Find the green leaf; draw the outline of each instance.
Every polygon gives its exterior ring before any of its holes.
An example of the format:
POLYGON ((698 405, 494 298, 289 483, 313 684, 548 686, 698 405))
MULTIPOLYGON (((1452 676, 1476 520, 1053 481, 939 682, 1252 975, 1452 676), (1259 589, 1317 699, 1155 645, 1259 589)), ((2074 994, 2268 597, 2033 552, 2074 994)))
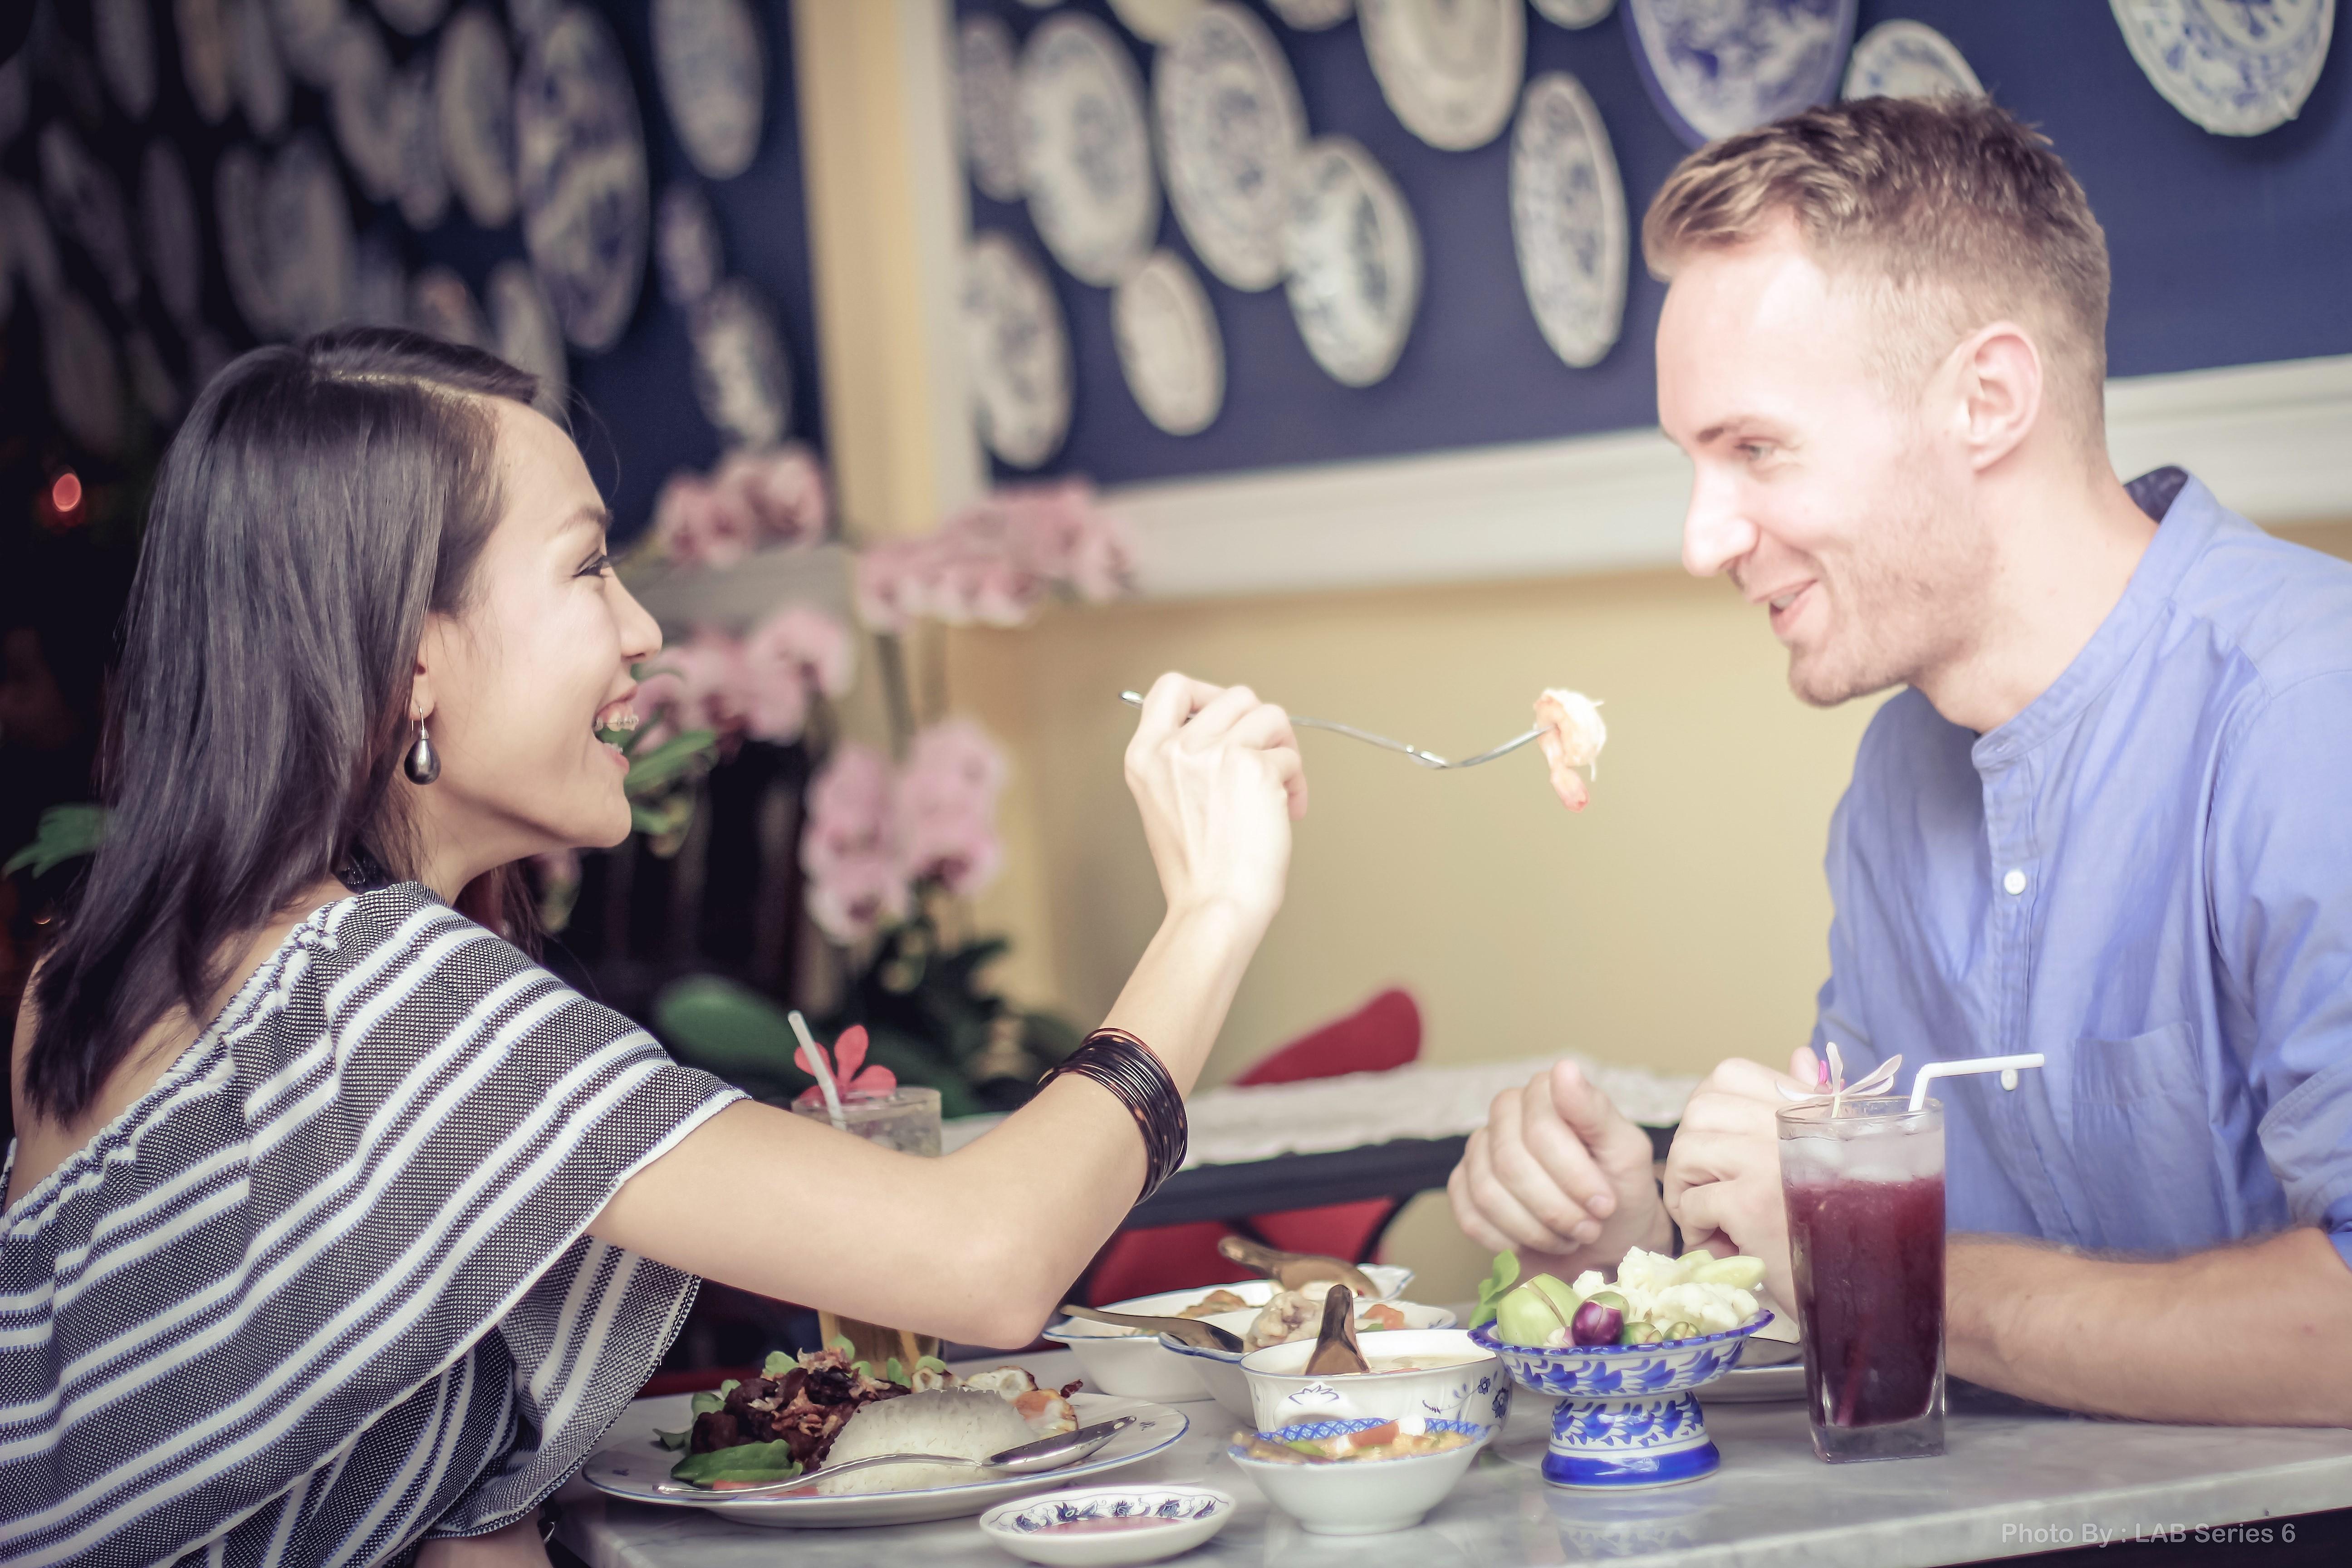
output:
POLYGON ((675 1480, 709 1488, 723 1482, 749 1485, 789 1479, 802 1473, 802 1465, 792 1458, 789 1444, 781 1440, 766 1443, 740 1445, 686 1457, 669 1472, 675 1480))
POLYGON ((919 1370, 931 1371, 943 1373, 949 1371, 946 1362, 935 1356, 926 1355, 919 1358, 917 1364, 919 1370))
POLYGON ((685 1448, 690 1437, 690 1430, 668 1431, 656 1428, 656 1436, 663 1448, 673 1451, 679 1451, 685 1448))
POLYGON ((908 1381, 903 1364, 899 1358, 893 1356, 888 1358, 886 1363, 885 1381, 896 1384, 905 1385, 908 1381))
POLYGON ((692 1397, 691 1404, 692 1414, 698 1415, 718 1412, 723 1407, 724 1401, 721 1395, 708 1391, 697 1392, 692 1397))
POLYGON ((1517 1279, 1520 1268, 1519 1261, 1514 1253, 1503 1252, 1496 1256, 1490 1276, 1480 1285, 1477 1312, 1471 1326, 1475 1328, 1496 1319, 1498 1300, 1509 1291, 1517 1279))
POLYGON ((714 731, 700 729, 676 735, 640 755, 631 754, 629 771, 625 782, 626 794, 635 798, 652 795, 702 767, 715 752, 717 738, 714 731))
POLYGON ((28 868, 38 878, 67 860, 94 853, 104 837, 108 820, 107 808, 97 805, 75 804, 52 806, 41 813, 34 840, 17 850, 0 868, 0 876, 28 868))
POLYGON ((770 1352, 765 1358, 762 1369, 762 1375, 772 1379, 782 1376, 797 1365, 796 1358, 788 1352, 770 1352))
POLYGON ((716 975, 691 975, 667 986, 654 1000, 654 1021, 658 1034, 685 1061, 723 1076, 752 1075, 782 1081, 795 1092, 814 1081, 793 1064, 796 1043, 785 1010, 751 988, 716 975))
POLYGON ((854 1353, 856 1348, 852 1341, 845 1335, 836 1335, 828 1343, 827 1348, 838 1350, 845 1354, 854 1353))

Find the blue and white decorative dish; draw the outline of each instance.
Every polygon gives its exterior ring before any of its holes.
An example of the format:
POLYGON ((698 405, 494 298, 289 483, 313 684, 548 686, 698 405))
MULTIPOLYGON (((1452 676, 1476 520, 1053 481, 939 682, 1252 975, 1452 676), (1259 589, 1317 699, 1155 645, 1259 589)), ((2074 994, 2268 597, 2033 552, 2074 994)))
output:
POLYGON ((1013 34, 1002 18, 988 14, 966 16, 959 26, 956 82, 961 145, 973 182, 987 197, 1001 202, 1019 201, 1025 187, 1021 163, 1018 51, 1013 34))
POLYGON ((744 0, 653 0, 651 17, 655 61, 662 96, 690 163, 707 178, 725 180, 743 172, 756 156, 763 123, 765 58, 762 34, 744 0))
MULTIPOLYGON (((1293 1464, 1252 1458, 1239 1443, 1228 1450, 1228 1457, 1276 1507, 1297 1520, 1307 1532, 1329 1535, 1368 1535, 1406 1530, 1416 1524, 1460 1482, 1500 1426, 1430 1419, 1420 1424, 1423 1431, 1460 1432, 1475 1439, 1468 1445, 1429 1455, 1373 1460, 1293 1464)), ((1262 1440, 1277 1443, 1292 1439, 1322 1439, 1387 1424, 1384 1419, 1353 1418, 1296 1425, 1255 1434, 1262 1440)))
POLYGON ((394 76, 391 59, 382 37, 373 25, 358 20, 341 34, 335 47, 328 88, 329 123, 337 147, 363 196, 373 203, 389 200, 397 191, 401 175, 400 151, 394 123, 394 76))
POLYGON ((452 189, 441 153, 432 58, 420 50, 395 76, 390 106, 398 174, 395 195, 404 220, 413 230, 426 231, 437 226, 447 212, 452 189))
POLYGON ((529 264, 511 257, 494 267, 488 278, 486 291, 491 335, 498 353, 510 363, 539 377, 541 386, 534 405, 555 417, 563 407, 568 391, 568 365, 562 331, 529 264))
POLYGON ((1066 437, 1073 408, 1073 371, 1068 335, 1057 298, 1039 264, 1015 242, 999 231, 978 233, 967 248, 961 297, 961 311, 976 419, 982 442, 998 458, 1015 468, 1034 468, 1051 458, 1066 437))
POLYGON ((1304 342, 1319 365, 1342 384, 1362 386, 1377 384, 1393 369, 1417 313, 1422 280, 1421 245, 1412 213, 1386 171, 1352 139, 1334 136, 1311 142, 1294 163, 1283 234, 1288 301, 1304 342))
POLYGON ((664 296, 675 306, 689 310, 711 294, 725 275, 724 248, 711 205, 698 183, 684 178, 674 181, 664 192, 656 211, 655 250, 657 275, 664 296))
POLYGON ((273 271, 284 330, 289 337, 299 337, 337 324, 346 314, 356 251, 349 196, 321 139, 304 132, 276 154, 264 191, 264 220, 274 256, 273 271))
POLYGON ((1720 1468, 1720 1454, 1706 1430, 1704 1413, 1694 1391, 1733 1368, 1748 1337, 1773 1320, 1770 1310, 1762 1310, 1733 1330, 1662 1343, 1552 1349, 1502 1342, 1488 1324, 1470 1331, 1471 1340, 1500 1355, 1520 1384, 1538 1394, 1559 1397, 1542 1473, 1549 1483, 1567 1487, 1608 1489, 1660 1486, 1698 1479, 1720 1468))
POLYGON ((1539 77, 1528 85, 1513 134, 1509 178, 1513 237, 1520 274, 1531 310, 1547 342, 1562 361, 1572 367, 1590 367, 1603 359, 1621 334, 1630 251, 1630 232, 1622 181, 1607 131, 1597 107, 1574 76, 1556 71, 1539 77))
POLYGON ((92 0, 92 28, 100 71, 121 110, 133 121, 142 121, 152 110, 156 96, 158 70, 154 35, 146 0, 92 0))
POLYGON ((1580 29, 1592 26, 1605 18, 1614 6, 1615 0, 1531 0, 1538 13, 1552 23, 1568 29, 1580 29))
POLYGON ((1299 31, 1319 31, 1337 26, 1354 13, 1355 0, 1268 0, 1273 11, 1287 26, 1299 31))
POLYGON ((448 5, 448 0, 374 0, 375 8, 392 26, 408 37, 422 37, 439 22, 448 5))
POLYGON ((1984 89, 1958 47, 1935 28, 1913 20, 1896 19, 1876 25, 1855 44, 1845 74, 1841 97, 1849 100, 1872 97, 1930 99, 1941 96, 1981 96, 1984 89))
POLYGON ((347 307, 347 320, 355 324, 400 327, 409 324, 409 279, 392 226, 379 226, 361 237, 355 248, 352 288, 347 307))
POLYGON ((1307 1370, 1317 1344, 1310 1339, 1267 1346, 1244 1355, 1240 1364, 1250 1395, 1253 1426, 1270 1430, 1307 1422, 1351 1419, 1465 1421, 1499 1426, 1507 1416, 1514 1384, 1507 1369, 1489 1347, 1475 1343, 1465 1330, 1432 1328, 1389 1331, 1362 1337, 1371 1342, 1364 1352, 1370 1370, 1361 1373, 1316 1373, 1307 1370))
POLYGON ((236 104, 236 89, 231 68, 235 45, 231 25, 236 19, 225 0, 175 0, 173 10, 182 75, 192 103, 201 120, 207 125, 218 125, 236 104))
POLYGON ((201 226, 195 201, 182 156, 172 138, 160 136, 150 142, 142 160, 139 191, 140 224, 149 273, 166 312, 184 329, 196 321, 201 306, 204 277, 201 226))
POLYGON ((273 24, 280 58, 288 68, 309 85, 324 89, 331 86, 346 22, 365 19, 351 17, 343 0, 260 0, 273 24))
POLYGON ((512 218, 515 207, 512 63, 502 29, 488 10, 471 5, 451 19, 439 40, 435 77, 440 148, 446 174, 471 218, 482 227, 499 228, 512 218))
POLYGON ((1835 95, 1855 30, 1857 0, 1626 0, 1636 65, 1655 107, 1680 138, 1694 147, 1829 100, 1835 95))
POLYGON ((213 192, 223 268, 234 305, 255 338, 267 342, 279 336, 276 298, 270 273, 270 255, 260 230, 265 168, 253 148, 238 142, 224 149, 215 165, 213 192))
POLYGON ((116 303, 128 307, 139 290, 139 267, 131 237, 129 212, 121 186, 110 167, 89 151, 64 116, 44 124, 36 142, 42 196, 58 229, 83 247, 105 281, 116 303))
POLYGON ((689 333, 694 353, 693 382, 698 402, 708 420, 731 445, 761 449, 779 444, 790 430, 793 412, 791 365, 772 309, 752 283, 732 277, 720 284, 690 312, 689 333))
POLYGON ((1116 288, 1112 303, 1114 339, 1123 374, 1139 407, 1157 427, 1173 436, 1190 436, 1206 427, 1220 411, 1225 388, 1223 345, 1207 295, 1191 268, 1174 251, 1157 251, 1116 288))
POLYGON ((2215 134, 2254 136, 2296 117, 2326 64, 2336 0, 2109 0, 2114 16, 2134 58, 2162 96, 2192 122, 2215 134))
POLYGON ((61 426, 79 446, 104 458, 120 456, 126 437, 123 385, 114 342, 95 308, 72 288, 67 286, 42 301, 42 343, 45 372, 52 406, 61 426))
POLYGON ((617 342, 634 311, 649 247, 650 207, 646 153, 638 110, 617 45, 606 25, 591 8, 570 4, 528 47, 515 86, 517 183, 526 248, 569 342, 593 353, 617 342))
POLYGON ((1152 96, 1171 204, 1197 256, 1216 276, 1239 289, 1258 290, 1271 287, 1283 274, 1281 234, 1290 169, 1307 138, 1307 119, 1296 83, 1279 45, 1257 17, 1237 5, 1219 4, 1207 8, 1154 62, 1152 96))
POLYGON ((1216 1535, 1233 1518, 1238 1506, 1232 1496, 1210 1489, 1185 1485, 1091 1489, 999 1505, 980 1517, 982 1534, 1009 1553, 1054 1568, 1110 1568, 1159 1561, 1192 1549, 1216 1535), (1106 1524, 1097 1530, 1070 1529, 1094 1522, 1146 1519, 1157 1521, 1143 1527, 1106 1524))
POLYGON ((265 0, 223 0, 229 9, 230 57, 236 98, 250 131, 265 140, 273 140, 285 130, 291 105, 291 88, 265 0))
POLYGON ((1165 47, 1181 35, 1211 0, 1108 0, 1112 12, 1129 31, 1147 43, 1165 47))
POLYGON ((1492 141, 1510 117, 1525 74, 1526 21, 1523 0, 1360 0, 1359 17, 1366 51, 1383 96, 1402 123, 1429 145, 1450 151, 1475 149, 1492 141))
POLYGON ((1099 287, 1112 286, 1149 253, 1158 227, 1160 198, 1139 79, 1128 47, 1105 25, 1086 15, 1064 13, 1047 19, 1032 34, 1022 59, 1019 92, 1022 162, 1031 218, 1050 252, 1074 277, 1099 287))
MULTIPOLYGON (((1212 1398, 1237 1418, 1255 1425, 1256 1414, 1247 1375, 1241 1367, 1247 1352, 1204 1349, 1184 1344, 1163 1334, 1158 1340, 1159 1347, 1192 1372, 1212 1398)), ((1451 1310, 1392 1299, 1387 1303, 1402 1312, 1406 1330, 1454 1329, 1458 1321, 1451 1310)), ((1244 1338, 1258 1313, 1255 1309, 1214 1315, 1205 1321, 1244 1338)), ((1360 1330, 1360 1341, 1375 1354, 1388 1331, 1360 1330)), ((1508 1384, 1507 1379, 1501 1386, 1507 1395, 1508 1384)), ((1368 1266, 1368 1272, 1381 1267, 1368 1266)))

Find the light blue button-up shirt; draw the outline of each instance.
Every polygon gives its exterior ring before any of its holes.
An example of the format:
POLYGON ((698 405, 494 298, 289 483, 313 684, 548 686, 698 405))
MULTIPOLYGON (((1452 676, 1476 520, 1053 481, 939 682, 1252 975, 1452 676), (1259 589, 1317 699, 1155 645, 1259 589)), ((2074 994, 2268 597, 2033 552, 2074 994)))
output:
POLYGON ((1870 724, 1832 826, 1826 865, 1836 913, 1813 1046, 1839 1041, 1852 1079, 1895 1051, 1909 1070, 1927 1061, 2040 1050, 2048 1063, 2005 1093, 1991 1074, 1937 1082, 1946 1109, 1948 1208, 1952 1230, 2011 1234, 2142 1255, 2174 1255, 2297 1226, 2321 1226, 2352 1264, 2352 565, 2264 535, 2176 468, 2135 480, 2134 498, 2162 522, 2118 604, 2059 679, 2011 721, 1981 736, 1945 721, 1916 690, 1890 699, 1870 724))

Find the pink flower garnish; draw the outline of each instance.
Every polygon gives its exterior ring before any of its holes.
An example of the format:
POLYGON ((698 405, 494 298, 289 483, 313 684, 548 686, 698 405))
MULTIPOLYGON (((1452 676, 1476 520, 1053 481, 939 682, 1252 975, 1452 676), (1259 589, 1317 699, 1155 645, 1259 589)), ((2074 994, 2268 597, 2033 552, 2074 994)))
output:
MULTIPOLYGON (((869 1044, 867 1030, 860 1024, 844 1030, 826 1057, 837 1087, 845 1099, 858 1096, 883 1097, 894 1093, 898 1084, 894 1073, 881 1064, 864 1065, 869 1044)), ((794 1063, 812 1077, 820 1076, 806 1047, 798 1047, 794 1054, 794 1063)), ((821 1098, 821 1090, 813 1088, 803 1092, 802 1099, 821 1098)))

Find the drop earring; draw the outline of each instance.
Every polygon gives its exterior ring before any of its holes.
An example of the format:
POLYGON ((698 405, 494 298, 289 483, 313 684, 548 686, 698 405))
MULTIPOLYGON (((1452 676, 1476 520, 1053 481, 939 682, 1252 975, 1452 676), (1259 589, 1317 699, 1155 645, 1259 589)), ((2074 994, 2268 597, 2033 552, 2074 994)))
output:
POLYGON ((407 777, 413 784, 428 786, 437 779, 440 770, 440 762, 437 752, 432 745, 425 725, 420 721, 416 739, 404 757, 404 769, 407 777))

